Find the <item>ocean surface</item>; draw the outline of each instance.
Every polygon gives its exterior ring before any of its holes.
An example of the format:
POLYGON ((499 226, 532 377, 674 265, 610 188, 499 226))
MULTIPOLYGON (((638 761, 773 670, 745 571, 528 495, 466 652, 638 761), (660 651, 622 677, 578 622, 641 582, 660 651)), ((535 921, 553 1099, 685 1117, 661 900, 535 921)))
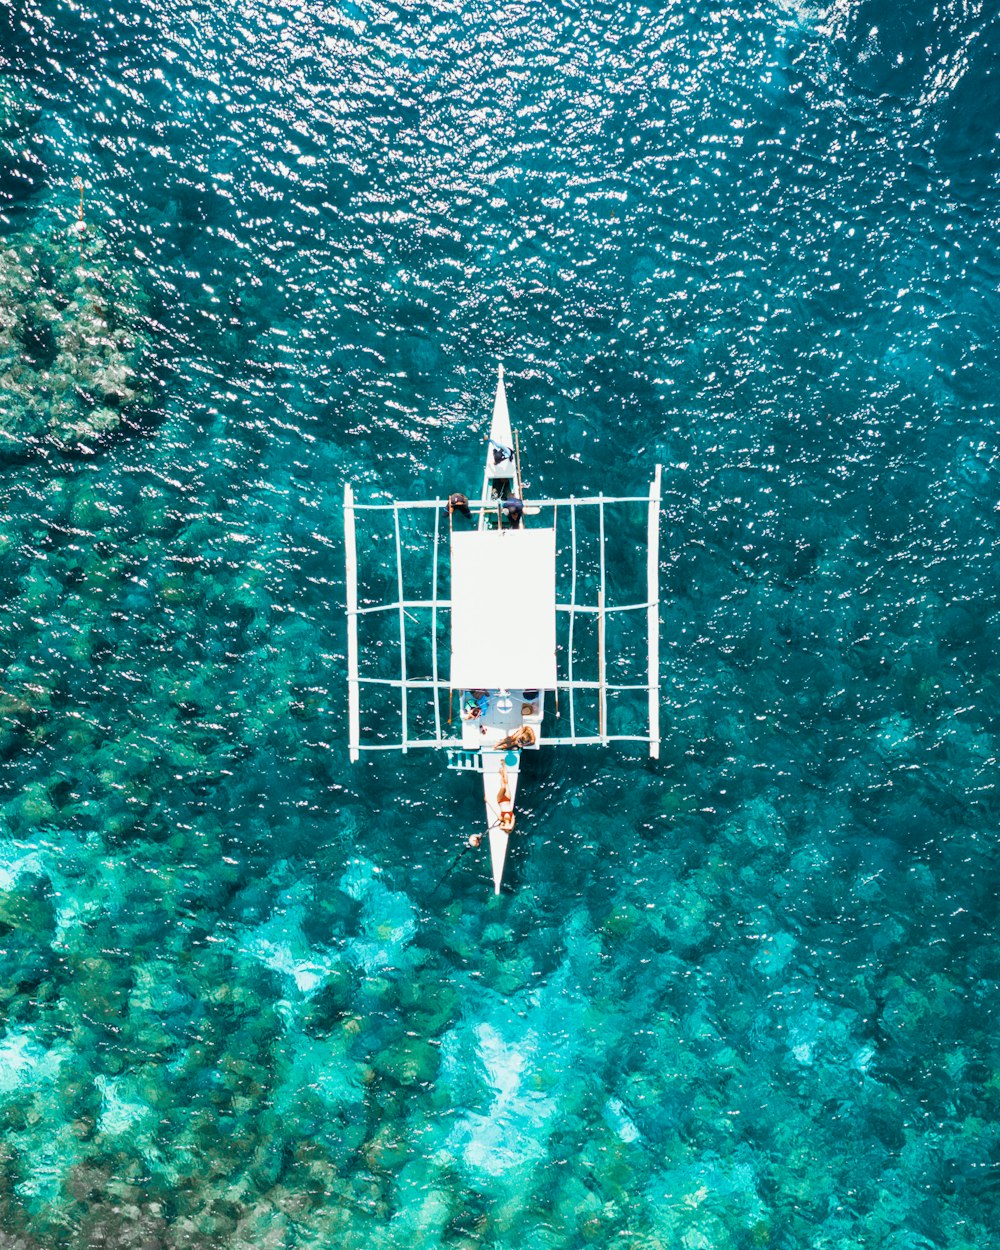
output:
MULTIPOLYGON (((990 0, 753 0, 748 4, 332 0, 3 0, 0 35, 0 1247, 231 1250, 524 1247, 541 1250, 992 1250, 1000 1238, 1000 639, 1000 20, 990 0), (486 853, 461 849, 482 818, 478 781, 418 752, 348 761, 342 487, 369 501, 475 491, 499 360, 532 494, 643 493, 662 462, 662 758, 631 748, 553 750, 526 761, 506 890, 493 898, 486 853)), ((642 522, 616 522, 608 539, 611 578, 643 582, 642 522)), ((391 545, 378 532, 361 539, 364 574, 390 595, 391 545)))

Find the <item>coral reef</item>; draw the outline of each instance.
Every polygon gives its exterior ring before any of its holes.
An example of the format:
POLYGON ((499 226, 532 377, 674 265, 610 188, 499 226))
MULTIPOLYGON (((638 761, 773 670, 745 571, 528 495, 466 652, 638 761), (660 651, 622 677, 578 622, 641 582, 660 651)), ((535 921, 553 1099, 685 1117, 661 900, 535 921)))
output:
POLYGON ((113 262, 108 242, 95 226, 87 226, 81 236, 54 212, 44 211, 36 216, 27 230, 0 242, 0 453, 22 452, 46 444, 67 448, 87 447, 114 430, 139 406, 148 388, 143 376, 149 342, 140 287, 127 271, 113 262))

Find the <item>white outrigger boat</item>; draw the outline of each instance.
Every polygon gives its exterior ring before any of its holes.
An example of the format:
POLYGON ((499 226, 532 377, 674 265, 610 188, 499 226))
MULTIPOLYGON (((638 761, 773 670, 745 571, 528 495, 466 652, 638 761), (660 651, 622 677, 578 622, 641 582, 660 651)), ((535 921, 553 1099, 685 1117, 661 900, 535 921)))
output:
POLYGON ((647 496, 620 498, 598 497, 532 500, 530 507, 523 503, 518 441, 511 428, 502 365, 500 369, 487 447, 482 496, 477 506, 463 498, 363 504, 356 502, 350 484, 345 485, 344 510, 347 585, 349 746, 352 761, 363 751, 445 748, 449 767, 482 774, 494 892, 500 894, 512 830, 522 754, 546 746, 644 742, 653 758, 659 755, 659 602, 658 583, 661 468, 658 464, 647 496), (605 599, 605 508, 636 503, 647 508, 646 602, 609 606, 605 599), (396 602, 358 603, 357 512, 394 513, 396 602), (645 681, 608 684, 606 658, 606 619, 612 614, 644 611, 646 621, 645 681), (430 599, 404 596, 401 515, 433 509, 430 599), (358 621, 378 613, 398 614, 400 679, 360 673, 358 621), (361 687, 399 690, 400 741, 384 742, 385 716, 379 717, 378 741, 362 740, 361 687), (578 563, 577 513, 584 509, 598 509, 598 561, 592 577, 597 603, 577 603, 578 563), (645 732, 608 732, 608 696, 627 691, 645 693, 648 718, 645 732), (583 613, 597 616, 596 679, 575 679, 574 620, 583 613), (413 611, 430 614, 422 635, 431 652, 430 677, 411 677, 407 671, 407 621, 420 623, 413 611), (569 513, 569 603, 557 603, 559 545, 556 526, 560 510, 569 513), (560 690, 568 696, 569 735, 543 737, 546 694, 554 695, 556 717, 560 690), (410 698, 430 695, 433 705, 433 735, 410 737, 410 698), (448 516, 451 598, 439 598, 439 556, 442 516, 448 516), (442 613, 451 613, 450 675, 447 683, 439 676, 438 621, 442 613), (598 725, 577 733, 577 700, 584 692, 591 701, 598 725), (452 702, 459 693, 461 736, 452 732, 452 702), (441 695, 448 690, 448 727, 442 725, 441 695), (565 640, 560 643, 558 618, 567 617, 565 640), (559 674, 560 652, 564 660, 565 676, 559 674))

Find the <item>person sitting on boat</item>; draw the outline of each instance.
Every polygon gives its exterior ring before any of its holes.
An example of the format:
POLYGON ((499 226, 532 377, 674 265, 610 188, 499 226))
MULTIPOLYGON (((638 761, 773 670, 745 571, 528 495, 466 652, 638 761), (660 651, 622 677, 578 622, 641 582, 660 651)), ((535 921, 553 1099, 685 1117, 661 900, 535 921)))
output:
POLYGON ((471 522, 473 518, 468 499, 462 492, 455 492, 449 496, 447 507, 447 511, 449 515, 458 512, 471 522))
POLYGON ((505 764, 501 763, 500 768, 500 776, 501 786, 497 796, 499 814, 498 825, 503 832, 509 833, 513 830, 515 823, 515 817, 513 809, 513 800, 509 792, 507 772, 505 764))
POLYGON ((507 735, 497 743, 497 750, 508 750, 521 749, 534 745, 536 738, 534 728, 523 724, 521 727, 507 735))
POLYGON ((475 719, 487 713, 489 704, 488 694, 484 691, 471 691, 465 698, 462 714, 463 719, 475 719))
POLYGON ((509 527, 513 529, 519 528, 521 524, 524 508, 522 498, 513 496, 504 501, 503 506, 507 514, 508 522, 509 527))
POLYGON ((493 449, 493 458, 494 466, 498 466, 514 459, 514 453, 513 449, 498 443, 490 438, 490 443, 493 449))

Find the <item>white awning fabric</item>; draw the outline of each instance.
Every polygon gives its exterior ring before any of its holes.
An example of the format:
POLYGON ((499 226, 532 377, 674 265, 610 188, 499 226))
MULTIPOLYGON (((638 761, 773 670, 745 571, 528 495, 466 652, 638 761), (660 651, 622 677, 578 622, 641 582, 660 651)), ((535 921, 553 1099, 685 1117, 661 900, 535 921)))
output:
POLYGON ((552 689, 556 681, 556 600, 555 533, 552 529, 523 529, 454 532, 451 545, 451 610, 452 632, 451 684, 454 689, 552 689))

